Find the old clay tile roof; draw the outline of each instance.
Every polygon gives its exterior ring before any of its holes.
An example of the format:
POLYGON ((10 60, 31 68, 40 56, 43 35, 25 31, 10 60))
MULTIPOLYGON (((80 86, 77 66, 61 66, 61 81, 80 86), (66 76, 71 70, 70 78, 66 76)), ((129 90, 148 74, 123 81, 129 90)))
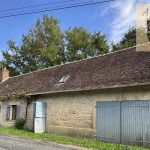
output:
POLYGON ((86 89, 97 88, 97 89, 105 87, 117 86, 122 85, 137 84, 146 83, 150 82, 150 51, 145 51, 137 52, 135 47, 129 48, 124 50, 96 57, 75 62, 57 66, 26 74, 13 77, 11 77, 5 81, 0 84, 0 96, 13 93, 14 92, 19 93, 23 91, 27 91, 30 93, 54 92, 81 89, 86 90, 86 89), (69 77, 65 83, 59 83, 59 80, 65 75, 69 75, 69 77))

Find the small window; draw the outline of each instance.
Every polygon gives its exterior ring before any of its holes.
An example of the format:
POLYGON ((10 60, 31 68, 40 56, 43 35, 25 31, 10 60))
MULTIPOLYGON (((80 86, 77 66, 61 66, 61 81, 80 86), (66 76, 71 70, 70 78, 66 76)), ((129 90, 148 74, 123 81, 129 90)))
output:
POLYGON ((16 119, 16 115, 17 105, 12 105, 12 120, 15 120, 16 119))
POLYGON ((6 116, 6 120, 14 120, 18 119, 19 110, 19 106, 17 105, 7 105, 6 116))
POLYGON ((59 82, 59 83, 63 83, 68 79, 69 75, 65 75, 67 76, 63 76, 59 82))

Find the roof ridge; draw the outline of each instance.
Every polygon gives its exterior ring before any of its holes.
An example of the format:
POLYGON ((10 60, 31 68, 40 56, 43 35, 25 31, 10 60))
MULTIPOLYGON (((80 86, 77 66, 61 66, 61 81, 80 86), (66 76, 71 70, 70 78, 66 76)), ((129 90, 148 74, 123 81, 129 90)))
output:
POLYGON ((90 60, 88 59, 93 59, 97 57, 100 57, 112 54, 127 50, 128 50, 137 46, 134 46, 132 47, 121 49, 120 50, 107 53, 95 56, 88 58, 83 59, 70 62, 67 62, 67 63, 54 66, 46 68, 39 70, 34 71, 27 73, 15 76, 11 77, 8 78, 13 78, 26 75, 28 74, 32 74, 33 73, 38 72, 49 69, 61 66, 66 65, 73 63, 77 63, 83 61, 90 60))
POLYGON ((132 46, 134 47, 130 47, 122 49, 116 51, 112 51, 108 53, 102 54, 88 58, 85 58, 80 60, 69 62, 66 64, 73 63, 83 61, 90 59, 92 59, 96 57, 102 57, 103 56, 112 54, 117 53, 123 51, 128 50, 132 48, 135 48, 137 46, 132 46))
POLYGON ((126 48, 121 50, 115 51, 109 51, 109 53, 93 57, 89 57, 85 59, 71 62, 67 62, 66 64, 60 64, 56 66, 50 67, 20 75, 8 78, 8 80, 0 84, 0 95, 8 95, 14 93, 20 93, 21 91, 28 92, 30 88, 30 94, 36 93, 49 92, 55 92, 76 91, 79 89, 91 89, 96 88, 113 87, 117 88, 121 85, 125 86, 131 84, 132 86, 135 84, 148 83, 149 79, 150 72, 148 64, 150 63, 150 52, 147 53, 148 47, 149 49, 149 44, 143 44, 138 48, 146 51, 146 53, 140 52, 136 52, 136 46, 126 48), (59 83, 60 79, 65 75, 70 75, 69 79, 63 84, 59 83), (132 57, 134 58, 132 61, 132 57), (143 70, 147 69, 147 71, 143 70))

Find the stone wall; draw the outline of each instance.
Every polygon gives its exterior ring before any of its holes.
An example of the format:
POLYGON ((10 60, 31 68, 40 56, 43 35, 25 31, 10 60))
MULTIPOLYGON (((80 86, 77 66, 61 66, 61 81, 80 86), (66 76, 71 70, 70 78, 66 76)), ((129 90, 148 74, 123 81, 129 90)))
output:
POLYGON ((28 107, 27 112, 27 118, 25 126, 26 129, 30 130, 34 130, 33 123, 33 107, 35 100, 32 100, 28 107))
MULTIPOLYGON (((63 135, 68 135, 72 136, 81 137, 95 138, 96 130, 96 102, 99 101, 113 101, 136 100, 150 100, 150 86, 139 86, 137 87, 128 87, 112 89, 97 90, 80 92, 70 92, 54 94, 50 94, 38 96, 36 99, 36 101, 46 102, 47 104, 46 130, 47 133, 63 135)), ((6 121, 6 106, 11 102, 16 102, 20 103, 20 117, 23 117, 25 115, 26 101, 20 100, 18 101, 10 101, 0 102, 1 108, 0 119, 1 117, 1 125, 5 125, 5 123, 10 124, 9 121, 6 121)), ((28 108, 28 112, 27 121, 25 127, 31 130, 33 130, 33 104, 35 101, 32 101, 28 108)))
POLYGON ((88 97, 87 94, 88 93, 78 92, 80 93, 72 92, 74 93, 54 94, 50 95, 42 96, 39 97, 38 100, 39 101, 47 102, 47 109, 46 128, 46 132, 55 134, 66 135, 77 136, 92 137, 90 136, 94 133, 94 135, 92 135, 93 136, 95 136, 95 134, 92 125, 93 125, 93 100, 88 97), (87 130, 90 132, 85 132, 87 130))
POLYGON ((42 95, 38 97, 37 101, 40 101, 47 102, 47 109, 46 128, 46 132, 55 134, 66 135, 88 137, 93 138, 95 137, 96 129, 96 102, 99 101, 114 101, 135 100, 149 100, 150 98, 150 86, 140 86, 138 87, 128 87, 112 89, 98 90, 93 91, 75 92, 63 93, 46 95, 42 95))
POLYGON ((25 100, 18 99, 15 99, 11 100, 7 100, 0 102, 1 109, 0 110, 0 125, 6 127, 13 127, 14 125, 14 120, 6 120, 6 117, 7 105, 19 105, 19 109, 18 116, 20 118, 25 118, 25 114, 26 102, 25 100))

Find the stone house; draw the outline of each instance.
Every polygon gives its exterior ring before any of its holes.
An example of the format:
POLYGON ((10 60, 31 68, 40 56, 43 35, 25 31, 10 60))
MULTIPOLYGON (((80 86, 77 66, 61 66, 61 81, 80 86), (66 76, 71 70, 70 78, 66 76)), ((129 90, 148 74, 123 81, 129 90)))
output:
MULTIPOLYGON (((136 51, 136 47, 132 47, 124 50, 107 54, 100 56, 60 65, 33 72, 20 75, 13 77, 9 77, 9 72, 5 67, 2 72, 0 87, 0 125, 9 127, 14 125, 14 120, 17 118, 26 118, 25 128, 32 130, 34 125, 33 106, 35 102, 47 102, 46 117, 46 127, 45 131, 48 133, 63 135, 68 135, 82 137, 95 138, 96 132, 96 102, 107 101, 150 100, 150 52, 148 51, 136 51)), ((148 46, 144 46, 144 50, 147 50, 148 46)))

